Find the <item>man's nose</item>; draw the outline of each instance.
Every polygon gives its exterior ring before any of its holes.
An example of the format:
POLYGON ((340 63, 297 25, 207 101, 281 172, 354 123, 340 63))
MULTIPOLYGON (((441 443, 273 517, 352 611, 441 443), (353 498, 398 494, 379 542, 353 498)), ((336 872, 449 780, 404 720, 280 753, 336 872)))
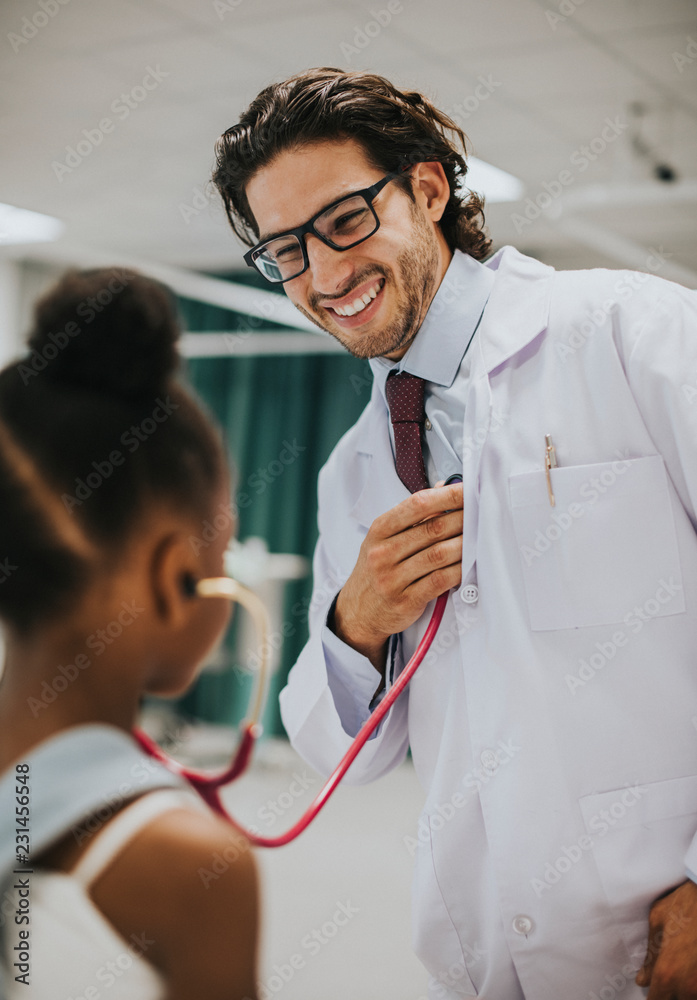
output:
POLYGON ((338 251, 328 246, 313 234, 307 234, 306 239, 306 245, 314 290, 322 294, 332 295, 346 287, 354 269, 349 253, 338 251))

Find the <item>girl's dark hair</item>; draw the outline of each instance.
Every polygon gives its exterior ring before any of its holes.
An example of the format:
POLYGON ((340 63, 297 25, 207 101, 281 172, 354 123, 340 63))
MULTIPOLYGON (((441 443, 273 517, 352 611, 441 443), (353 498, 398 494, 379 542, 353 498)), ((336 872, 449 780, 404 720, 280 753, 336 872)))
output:
POLYGON ((225 482, 226 464, 221 440, 202 408, 176 379, 178 326, 171 298, 163 287, 129 269, 70 271, 36 304, 28 355, 0 371, 0 618, 22 636, 67 610, 89 585, 94 575, 118 561, 141 516, 155 501, 204 519, 215 491, 225 482))
MULTIPOLYGON (((250 105, 238 124, 228 129, 216 142, 216 165, 212 179, 224 202, 226 213, 234 231, 249 247, 258 241, 259 230, 246 196, 246 185, 255 173, 285 150, 324 140, 356 139, 364 148, 372 164, 385 173, 416 162, 437 161, 443 165, 450 187, 450 197, 439 225, 451 250, 459 249, 480 260, 488 255, 492 244, 484 228, 483 199, 472 192, 465 198, 459 189, 466 175, 466 136, 456 123, 420 93, 399 91, 384 77, 367 72, 348 72, 331 68, 311 69, 264 89, 250 105)), ((397 181, 413 198, 408 175, 397 181)))

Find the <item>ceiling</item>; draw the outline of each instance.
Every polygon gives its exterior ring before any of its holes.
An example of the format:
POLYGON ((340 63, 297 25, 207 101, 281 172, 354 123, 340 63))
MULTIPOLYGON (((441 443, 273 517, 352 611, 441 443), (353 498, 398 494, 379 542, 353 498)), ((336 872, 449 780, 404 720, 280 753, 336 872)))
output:
POLYGON ((697 4, 692 0, 427 0, 375 0, 371 3, 314 0, 41 0, 4 0, 0 6, 1 61, 0 66, 0 201, 59 217, 67 226, 58 245, 0 246, 0 255, 28 259, 115 254, 213 272, 243 268, 242 249, 230 232, 216 197, 207 189, 215 141, 263 86, 306 67, 322 65, 372 69, 401 85, 420 89, 463 124, 475 155, 522 178, 529 202, 491 204, 486 216, 496 246, 511 243, 559 267, 636 265, 697 286, 697 4), (674 170, 676 181, 658 181, 654 172, 661 163, 674 170), (111 119, 112 131, 99 130, 104 118, 111 119), (79 142, 82 155, 65 161, 79 142), (129 109, 120 96, 132 94, 129 109))

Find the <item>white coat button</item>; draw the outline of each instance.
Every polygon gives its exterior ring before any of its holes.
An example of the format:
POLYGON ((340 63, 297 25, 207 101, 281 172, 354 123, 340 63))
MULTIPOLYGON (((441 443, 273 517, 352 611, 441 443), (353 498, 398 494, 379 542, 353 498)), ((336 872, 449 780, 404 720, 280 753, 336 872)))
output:
POLYGON ((517 915, 513 920, 512 925, 514 932, 520 935, 527 937, 534 930, 534 923, 530 917, 526 915, 517 915))
POLYGON ((499 766, 499 760, 496 751, 489 749, 485 749, 480 755, 480 761, 485 770, 493 772, 497 770, 499 766))
POLYGON ((467 584, 460 592, 461 599, 468 604, 476 604, 479 598, 479 590, 477 586, 473 584, 467 584))
POLYGON ((431 419, 426 418, 425 423, 424 425, 426 430, 429 431, 432 429, 432 424, 430 420, 431 419))

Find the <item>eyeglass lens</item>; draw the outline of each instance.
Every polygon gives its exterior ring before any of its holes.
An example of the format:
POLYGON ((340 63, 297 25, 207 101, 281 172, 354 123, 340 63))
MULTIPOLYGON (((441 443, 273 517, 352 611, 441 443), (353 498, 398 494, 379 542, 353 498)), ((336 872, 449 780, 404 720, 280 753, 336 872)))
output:
MULTIPOLYGON (((332 246, 338 249, 345 249, 371 236, 378 227, 378 222, 369 204, 362 195, 354 195, 331 207, 315 220, 313 228, 320 235, 332 246)), ((267 243, 254 261, 259 270, 271 281, 287 281, 303 271, 304 264, 303 248, 297 236, 290 235, 280 237, 267 243)))

